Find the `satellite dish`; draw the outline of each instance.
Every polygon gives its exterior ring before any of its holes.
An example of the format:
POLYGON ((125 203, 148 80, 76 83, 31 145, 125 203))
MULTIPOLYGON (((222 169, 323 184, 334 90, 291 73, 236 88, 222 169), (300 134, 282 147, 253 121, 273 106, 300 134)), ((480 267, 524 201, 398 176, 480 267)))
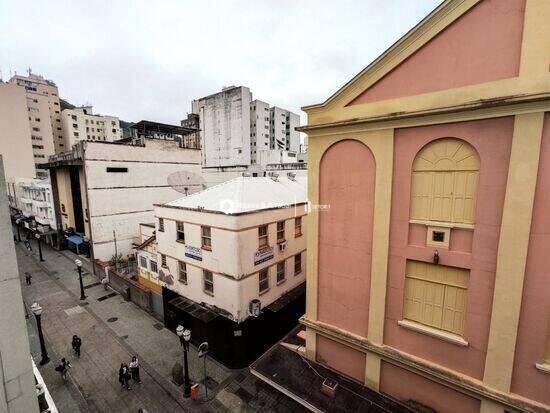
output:
POLYGON ((196 173, 187 171, 179 171, 169 175, 167 178, 167 182, 170 187, 178 192, 186 195, 201 191, 203 189, 206 187, 206 182, 202 176, 196 173))

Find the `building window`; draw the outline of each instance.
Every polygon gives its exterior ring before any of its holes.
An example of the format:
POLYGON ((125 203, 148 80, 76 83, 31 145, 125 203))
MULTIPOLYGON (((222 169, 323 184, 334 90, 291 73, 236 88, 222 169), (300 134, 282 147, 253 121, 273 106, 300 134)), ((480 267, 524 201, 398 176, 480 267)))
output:
POLYGON ((182 222, 176 222, 177 237, 177 241, 180 242, 185 242, 184 223, 182 222))
POLYGON ((183 284, 187 284, 187 274, 186 263, 181 261, 179 261, 179 265, 178 269, 179 275, 179 281, 183 283, 183 284))
POLYGON ((167 262, 166 255, 162 254, 161 255, 161 266, 166 268, 167 266, 167 262))
POLYGON ((77 120, 77 116, 75 115, 71 115, 71 118, 76 121, 77 120))
POLYGON ((300 237, 302 234, 302 217, 299 217, 295 218, 295 237, 300 237))
POLYGON ((141 267, 146 269, 148 268, 147 263, 147 258, 142 256, 140 256, 140 265, 141 267))
POLYGON ((126 173, 128 172, 128 168, 126 167, 106 167, 106 172, 111 173, 126 173))
POLYGON ((473 147, 460 139, 446 138, 436 140, 425 146, 417 155, 413 163, 411 193, 411 219, 416 220, 468 224, 473 224, 475 216, 475 205, 480 163, 479 158, 473 147))
POLYGON ((79 136, 79 133, 78 132, 74 132, 74 136, 77 137, 79 136))
POLYGON ((164 232, 164 222, 163 218, 159 218, 158 221, 158 231, 160 232, 164 232))
POLYGON ((278 263, 277 264, 277 284, 281 283, 284 281, 285 281, 286 276, 285 271, 285 261, 283 261, 278 263))
POLYGON ((460 335, 463 333, 467 290, 469 278, 469 270, 411 260, 407 260, 405 279, 404 318, 412 321, 460 335))
POLYGON ((297 275, 301 273, 302 271, 302 266, 301 253, 298 254, 294 256, 294 274, 297 275))
POLYGON ((33 127, 33 131, 37 131, 37 132, 41 130, 37 127, 33 127))
POLYGON ((285 237, 285 221, 281 221, 277 222, 277 241, 284 241, 285 237))
POLYGON ((259 227, 258 230, 259 250, 268 246, 268 227, 269 226, 265 225, 259 227))
POLYGON ((150 270, 155 273, 159 272, 158 271, 157 266, 157 262, 152 260, 150 260, 150 270))
POLYGON ((203 226, 201 226, 201 232, 202 236, 201 237, 202 241, 202 246, 204 249, 211 250, 212 246, 211 233, 211 227, 203 226))
POLYGON ((206 293, 214 295, 214 287, 213 274, 211 271, 203 270, 203 288, 206 293))
POLYGON ((78 125, 76 124, 72 124, 73 128, 78 128, 78 125))
POLYGON ((260 271, 259 274, 259 290, 260 294, 268 290, 269 288, 269 275, 267 267, 266 269, 260 271))

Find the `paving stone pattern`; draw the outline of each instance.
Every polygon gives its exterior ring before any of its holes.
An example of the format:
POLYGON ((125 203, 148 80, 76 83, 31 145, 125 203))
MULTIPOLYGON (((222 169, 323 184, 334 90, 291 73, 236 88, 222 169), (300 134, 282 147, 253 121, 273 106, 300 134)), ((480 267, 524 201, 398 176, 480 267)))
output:
MULTIPOLYGON (((151 413, 156 412, 306 412, 302 406, 252 376, 248 370, 230 370, 211 359, 207 359, 208 400, 205 396, 202 384, 199 402, 182 398, 182 389, 171 382, 171 371, 175 361, 181 361, 182 356, 178 337, 166 329, 153 317, 111 290, 106 291, 98 278, 93 275, 89 264, 83 257, 83 279, 87 296, 86 305, 79 303, 80 294, 78 276, 74 262, 77 256, 67 251, 59 252, 45 246, 42 251, 46 262, 38 262, 36 251, 29 253, 21 247, 17 250, 24 300, 28 306, 37 300, 44 309, 42 323, 51 362, 40 368, 56 402, 63 412, 137 412, 142 406, 151 413), (132 354, 140 358, 142 383, 133 385, 130 391, 122 390, 118 381, 118 369, 121 362, 129 363, 132 354), (59 359, 65 356, 73 363, 68 384, 64 384, 54 368, 59 359), (70 343, 73 334, 78 334, 83 340, 81 359, 75 358, 70 343), (25 286, 24 271, 29 271, 33 276, 31 287, 25 286), (109 295, 108 299, 98 300, 109 295)), ((192 382, 203 383, 203 365, 194 346, 190 346, 189 369, 192 382)), ((32 315, 28 321, 34 360, 41 360, 32 315)))

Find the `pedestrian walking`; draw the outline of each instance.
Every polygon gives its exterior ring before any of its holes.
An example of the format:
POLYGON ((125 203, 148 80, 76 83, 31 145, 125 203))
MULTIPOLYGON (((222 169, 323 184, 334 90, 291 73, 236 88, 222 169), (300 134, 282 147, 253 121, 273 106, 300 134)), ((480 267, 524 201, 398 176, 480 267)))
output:
POLYGON ((29 272, 25 272, 25 277, 26 285, 31 285, 32 283, 32 276, 29 272))
POLYGON ((26 240, 25 239, 24 244, 26 248, 29 252, 32 252, 32 247, 29 240, 26 240))
POLYGON ((70 361, 65 359, 66 358, 62 358, 60 364, 54 369, 59 372, 60 372, 62 378, 64 382, 66 382, 68 377, 67 375, 68 373, 68 369, 72 367, 70 361))
POLYGON ((129 385, 130 374, 128 366, 124 363, 122 363, 119 370, 119 381, 121 384, 122 388, 126 388, 127 390, 131 389, 129 385))
POLYGON ((137 356, 133 356, 129 366, 130 367, 131 375, 132 379, 139 384, 141 382, 140 378, 139 363, 137 356))
POLYGON ((76 355, 80 358, 80 350, 82 343, 82 342, 81 338, 76 335, 73 335, 72 342, 72 347, 76 355))

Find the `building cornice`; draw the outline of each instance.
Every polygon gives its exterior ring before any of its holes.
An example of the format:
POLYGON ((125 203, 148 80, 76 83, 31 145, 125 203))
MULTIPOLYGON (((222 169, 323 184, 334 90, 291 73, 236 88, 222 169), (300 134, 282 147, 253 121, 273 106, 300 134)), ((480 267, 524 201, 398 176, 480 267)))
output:
POLYGON ((476 398, 489 399, 516 410, 529 413, 541 413, 548 412, 548 406, 514 394, 500 391, 488 386, 481 381, 404 352, 390 346, 371 342, 365 338, 326 323, 309 319, 304 316, 300 319, 300 323, 320 334, 361 351, 377 354, 384 361, 405 369, 441 384, 476 398))
POLYGON ((489 118, 544 111, 550 111, 550 93, 503 96, 491 99, 483 99, 459 105, 408 112, 398 112, 377 116, 354 118, 335 122, 312 124, 296 128, 299 131, 317 135, 325 131, 330 132, 335 129, 359 127, 363 130, 371 130, 402 127, 406 127, 489 118))

